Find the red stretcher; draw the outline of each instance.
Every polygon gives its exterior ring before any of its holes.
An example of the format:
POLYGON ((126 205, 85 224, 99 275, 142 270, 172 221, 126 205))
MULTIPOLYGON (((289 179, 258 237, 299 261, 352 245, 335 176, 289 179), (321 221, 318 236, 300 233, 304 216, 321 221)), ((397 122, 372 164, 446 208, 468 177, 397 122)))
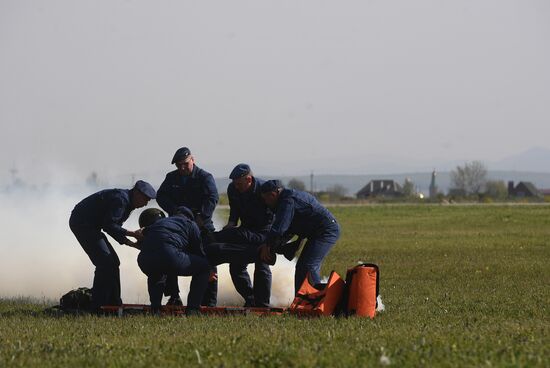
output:
MULTIPOLYGON (((205 315, 253 315, 268 316, 288 314, 300 317, 343 316, 353 316, 374 318, 378 307, 379 283, 379 269, 376 264, 364 263, 348 269, 345 282, 336 272, 332 271, 327 282, 322 284, 312 285, 307 276, 302 284, 294 300, 289 308, 280 308, 234 307, 230 306, 222 307, 200 307, 200 314, 205 315)), ((150 306, 142 304, 124 304, 120 306, 104 306, 100 308, 107 315, 115 315, 120 316, 136 314, 146 314, 151 312, 150 306)), ((185 315, 186 306, 170 306, 161 306, 160 315, 185 315)))
MULTIPOLYGON (((208 307, 200 306, 200 313, 203 315, 215 315, 219 316, 230 315, 258 315, 262 316, 281 315, 288 312, 288 308, 279 308, 241 307, 235 307, 231 306, 221 307, 208 307)), ((120 316, 130 315, 147 314, 151 312, 151 309, 149 305, 139 304, 124 304, 120 306, 102 306, 101 309, 105 314, 120 316)), ((160 314, 170 316, 180 316, 185 315, 186 306, 162 306, 160 310, 160 314)))

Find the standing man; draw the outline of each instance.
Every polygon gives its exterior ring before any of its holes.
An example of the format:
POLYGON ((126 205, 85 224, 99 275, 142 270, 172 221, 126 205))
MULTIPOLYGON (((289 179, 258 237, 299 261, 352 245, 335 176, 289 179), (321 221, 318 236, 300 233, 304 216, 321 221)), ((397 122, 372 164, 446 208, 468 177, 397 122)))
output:
POLYGON ((146 209, 140 217, 140 227, 144 228, 143 233, 143 240, 139 242, 141 251, 138 257, 139 268, 148 276, 148 288, 152 310, 157 313, 160 309, 162 298, 166 283, 170 276, 192 276, 187 302, 186 315, 198 314, 201 301, 207 288, 210 271, 210 266, 202 248, 200 232, 193 218, 191 211, 184 207, 179 207, 178 214, 166 218, 161 210, 154 208, 146 209))
MULTIPOLYGON (((178 207, 184 206, 190 209, 201 232, 201 236, 206 239, 207 235, 215 231, 212 219, 214 210, 219 198, 214 179, 211 174, 195 165, 195 159, 188 147, 182 147, 175 152, 171 163, 176 165, 176 170, 169 172, 158 190, 157 202, 171 217, 179 212, 178 207)), ((169 279, 165 294, 173 296, 171 304, 180 304, 177 279, 169 279)), ((202 305, 216 306, 217 283, 211 282, 202 305)))
MULTIPOLYGON (((232 171, 229 177, 232 181, 228 186, 227 191, 230 209, 228 224, 219 232, 215 233, 215 242, 232 243, 236 247, 241 244, 246 245, 253 245, 257 248, 266 242, 268 233, 273 219, 273 212, 262 202, 260 187, 265 181, 254 177, 249 165, 240 163, 232 171), (240 221, 240 226, 236 227, 240 221)), ((253 287, 247 269, 247 259, 243 256, 242 261, 230 263, 229 268, 231 277, 237 291, 245 299, 245 307, 269 307, 271 290, 272 276, 269 265, 259 260, 255 261, 254 281, 253 287)))
POLYGON ((322 262, 339 237, 340 230, 338 224, 332 214, 315 199, 311 194, 301 191, 284 188, 279 180, 268 180, 261 186, 262 198, 268 207, 272 208, 275 213, 275 220, 268 235, 267 243, 260 250, 260 258, 266 262, 273 262, 274 254, 284 252, 285 240, 289 234, 294 234, 302 238, 308 238, 296 264, 295 279, 295 292, 297 292, 309 271, 312 284, 320 283, 320 270, 322 262))
POLYGON ((133 209, 140 208, 156 197, 156 193, 153 187, 147 182, 140 180, 135 183, 133 188, 129 190, 117 189, 104 190, 91 195, 77 204, 71 214, 69 224, 72 231, 82 247, 96 268, 92 290, 92 308, 96 309, 104 305, 122 305, 119 267, 120 263, 118 256, 102 230, 108 234, 121 244, 136 247, 136 243, 128 238, 141 239, 141 230, 131 231, 125 229, 121 226, 128 218, 133 209))
POLYGON ((190 209, 200 230, 212 232, 215 230, 212 220, 213 213, 219 198, 214 179, 211 174, 195 165, 195 159, 188 147, 182 147, 176 151, 171 162, 176 165, 176 170, 169 172, 158 190, 157 204, 171 216, 178 212, 178 207, 184 206, 190 209))

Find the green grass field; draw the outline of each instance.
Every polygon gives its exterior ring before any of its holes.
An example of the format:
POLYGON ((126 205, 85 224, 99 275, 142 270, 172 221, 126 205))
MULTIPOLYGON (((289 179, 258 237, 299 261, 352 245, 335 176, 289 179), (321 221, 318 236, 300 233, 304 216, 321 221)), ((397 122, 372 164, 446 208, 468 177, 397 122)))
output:
POLYGON ((290 317, 163 317, 135 316, 122 318, 108 317, 50 317, 41 312, 46 306, 22 300, 0 301, 0 366, 71 366, 75 367, 132 366, 284 367, 393 366, 493 367, 550 366, 550 206, 472 206, 391 205, 387 206, 343 207, 332 208, 342 227, 342 236, 323 266, 324 275, 333 269, 342 274, 359 260, 377 263, 381 271, 381 294, 387 309, 373 320, 360 318, 340 319, 328 318, 307 320, 290 317))

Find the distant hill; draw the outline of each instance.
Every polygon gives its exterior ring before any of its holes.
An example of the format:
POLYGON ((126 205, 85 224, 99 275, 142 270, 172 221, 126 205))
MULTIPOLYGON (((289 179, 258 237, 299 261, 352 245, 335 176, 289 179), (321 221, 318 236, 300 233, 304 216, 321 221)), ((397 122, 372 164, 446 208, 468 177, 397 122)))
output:
POLYGON ((550 150, 542 147, 533 147, 533 148, 512 156, 510 156, 489 165, 492 169, 501 170, 510 170, 532 172, 550 172, 550 150))

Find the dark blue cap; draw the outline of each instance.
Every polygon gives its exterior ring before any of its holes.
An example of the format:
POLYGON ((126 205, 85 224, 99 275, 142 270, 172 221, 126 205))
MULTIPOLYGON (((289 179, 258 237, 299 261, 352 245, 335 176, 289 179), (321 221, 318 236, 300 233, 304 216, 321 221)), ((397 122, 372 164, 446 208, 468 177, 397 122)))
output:
POLYGON ((281 188, 283 188, 283 186, 280 180, 268 180, 261 185, 260 189, 261 193, 265 193, 275 191, 281 188))
POLYGON ((191 151, 186 147, 181 147, 183 148, 179 148, 175 153, 172 160, 172 164, 176 163, 176 162, 186 158, 191 155, 191 151))
POLYGON ((138 190, 146 196, 151 199, 155 199, 156 197, 156 192, 152 185, 142 180, 138 180, 135 184, 134 188, 138 189, 138 190))
POLYGON ((191 220, 194 220, 194 216, 192 210, 185 206, 178 206, 176 210, 175 216, 181 216, 186 217, 191 220))
POLYGON ((235 167, 230 174, 229 178, 232 179, 237 179, 245 176, 249 174, 250 174, 251 170, 249 165, 244 163, 241 163, 236 166, 235 167))

